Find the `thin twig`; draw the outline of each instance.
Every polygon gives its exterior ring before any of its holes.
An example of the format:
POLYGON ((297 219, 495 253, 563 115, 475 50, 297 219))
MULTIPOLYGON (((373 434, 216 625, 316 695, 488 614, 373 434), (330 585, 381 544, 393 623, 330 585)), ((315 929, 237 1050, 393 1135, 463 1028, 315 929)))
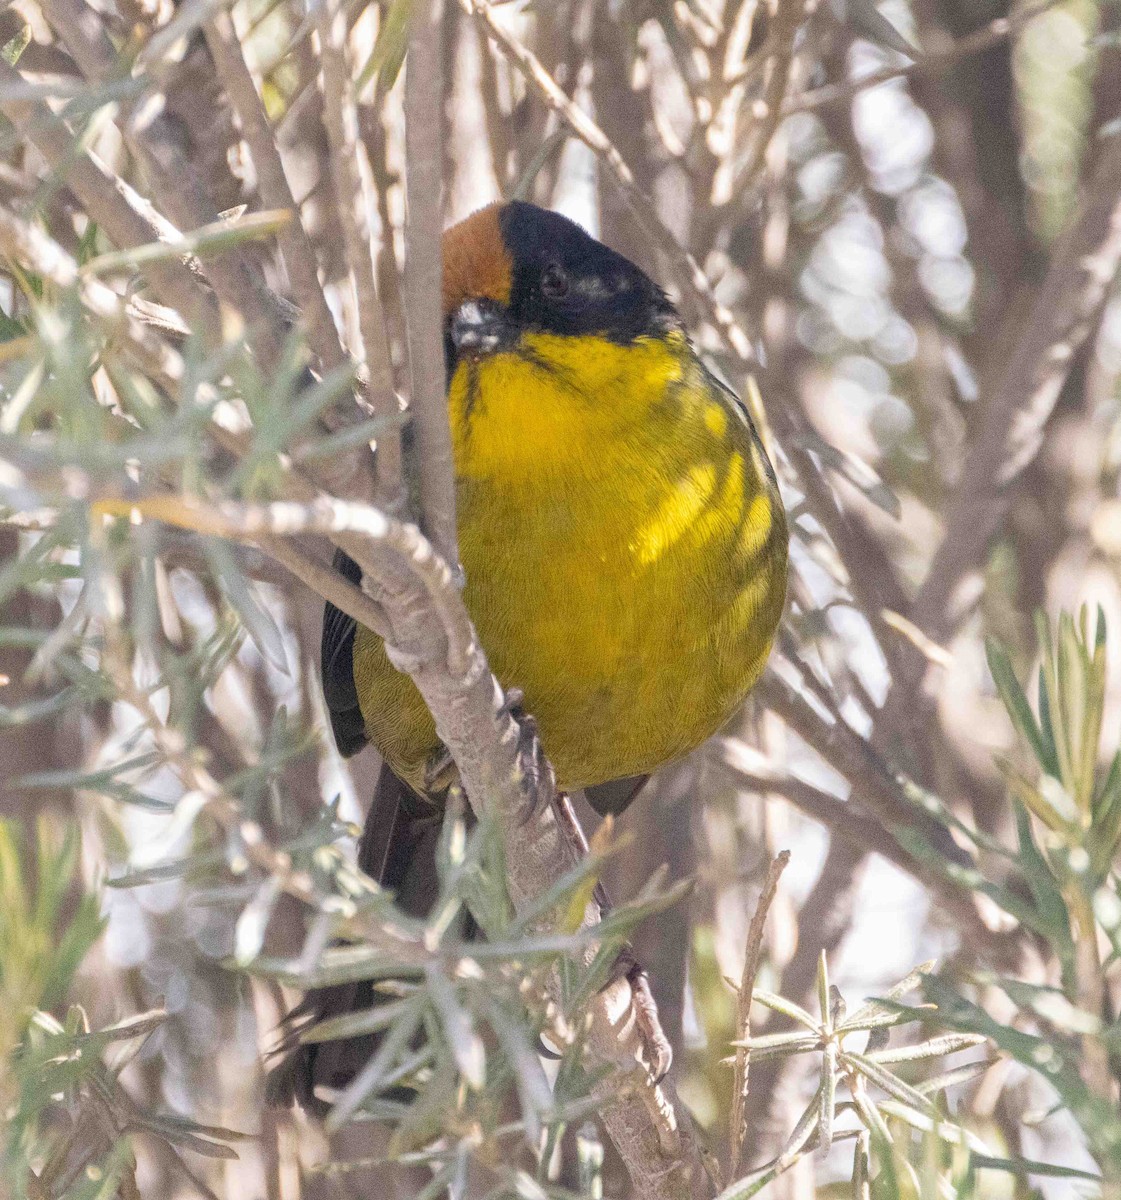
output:
MULTIPOLYGON (((120 249, 134 248, 161 240, 160 227, 133 202, 131 189, 124 188, 91 150, 75 156, 75 136, 41 101, 7 99, 0 107, 21 133, 36 147, 54 171, 64 172, 67 183, 91 217, 120 249)), ((145 272, 164 299, 200 332, 220 340, 217 306, 205 296, 187 268, 174 262, 149 263, 145 272)), ((0 87, 15 95, 23 76, 0 58, 0 87)))
MULTIPOLYGON (((1121 138, 1108 141, 1096 171, 1086 187, 1082 206, 1053 252, 1051 266, 1037 290, 1026 319, 1018 307, 1012 316, 1017 326, 1013 353, 996 361, 991 377, 982 381, 978 429, 945 517, 945 534, 908 616, 934 643, 946 643, 962 615, 951 602, 964 576, 983 562, 985 546, 1003 522, 1011 497, 1011 485, 1038 453, 1044 429, 1078 353, 1097 323, 1121 264, 1121 138)), ((905 675, 893 682, 893 693, 911 695, 926 663, 918 651, 910 648, 905 675)))
POLYGON ((787 800, 804 813, 822 824, 857 850, 877 853, 910 874, 916 874, 922 867, 887 831, 882 823, 863 812, 858 804, 851 800, 844 800, 793 775, 783 771, 753 770, 742 768, 727 751, 724 757, 716 761, 719 768, 727 771, 739 789, 764 795, 775 795, 787 800))
POLYGON ((392 631, 383 608, 370 596, 360 588, 350 583, 340 572, 305 553, 295 544, 282 537, 258 536, 255 540, 264 553, 282 565, 315 593, 385 640, 391 638, 392 631))
MULTIPOLYGON (((757 906, 748 928, 744 965, 737 1000, 736 1042, 746 1042, 750 1036, 752 1000, 755 981, 760 963, 766 918, 775 896, 780 878, 790 860, 790 850, 783 850, 769 864, 757 906)), ((738 1177, 743 1156, 746 1131, 745 1113, 749 1087, 750 1049, 745 1045, 739 1045, 736 1050, 733 1088, 729 1127, 729 1164, 727 1178, 738 1177)))
POLYGON ((447 402, 442 331, 441 290, 442 273, 441 238, 443 219, 442 156, 443 94, 441 16, 443 0, 427 0, 412 13, 405 84, 407 213, 405 279, 407 299, 407 332, 412 385, 411 406, 417 440, 423 526, 438 551, 449 564, 459 563, 456 523, 455 476, 447 402))
POLYGON ((778 0, 770 36, 773 48, 767 59, 763 95, 752 107, 751 114, 756 123, 750 134, 749 147, 744 163, 735 174, 730 190, 731 194, 753 193, 765 166, 767 150, 784 117, 783 101, 791 75, 795 43, 805 15, 805 0, 778 0))
POLYGON ((235 109, 256 170, 261 198, 267 208, 290 211, 292 218, 279 232, 279 241, 302 318, 307 322, 310 346, 327 371, 341 366, 347 358, 319 279, 315 253, 302 222, 267 114, 245 59, 231 16, 225 11, 218 11, 205 28, 207 43, 226 92, 235 109))
POLYGON ((669 266, 681 290, 701 302, 708 318, 728 347, 743 363, 753 360, 752 347, 728 309, 719 302, 704 271, 661 220, 653 203, 637 184, 633 173, 612 142, 598 125, 569 98, 534 54, 499 22, 487 0, 459 0, 465 11, 483 22, 491 39, 586 145, 602 158, 643 228, 669 266))
POLYGON ((925 53, 908 63, 879 69, 861 78, 823 86, 788 100, 782 109, 782 117, 850 100, 860 93, 891 81, 917 75, 936 75, 950 69, 963 59, 979 54, 1014 36, 1034 19, 1057 5, 1062 0, 1041 0, 1041 2, 996 19, 970 34, 959 39, 946 49, 925 53))
MULTIPOLYGON (((370 242, 369 203, 361 171, 357 116, 347 44, 348 26, 346 7, 337 0, 325 0, 316 7, 323 89, 323 119, 330 147, 330 167, 338 202, 338 214, 356 296, 365 363, 369 376, 370 398, 375 415, 387 420, 399 413, 383 310, 376 288, 370 242)), ((396 512, 404 503, 400 433, 394 424, 378 440, 376 472, 379 501, 396 512)))
MULTIPOLYGON (((145 172, 161 208, 184 233, 219 220, 219 213, 191 162, 183 157, 177 133, 162 110, 135 120, 141 97, 122 101, 120 127, 128 143, 144 164, 145 172)), ((263 368, 269 369, 281 359, 282 323, 275 296, 269 291, 260 268, 241 247, 234 246, 226 253, 207 262, 205 274, 220 299, 245 320, 248 338, 263 368)), ((99 15, 81 0, 44 0, 41 6, 47 19, 90 81, 105 84, 119 76, 122 64, 99 15)))
MULTIPOLYGON (((344 501, 323 495, 308 503, 285 501, 266 504, 204 503, 185 497, 160 494, 132 499, 94 499, 93 511, 135 520, 148 518, 203 534, 237 540, 252 540, 272 548, 274 539, 312 533, 350 533, 385 546, 409 565, 440 619, 448 650, 448 670, 458 677, 469 671, 476 638, 463 606, 449 603, 449 592, 455 596, 448 566, 412 525, 398 521, 372 506, 344 501)), ((384 613, 368 606, 368 596, 361 619, 389 632, 384 613)), ((353 587, 335 594, 346 596, 348 609, 364 593, 353 587)), ((317 573, 315 577, 322 583, 325 578, 317 573)))

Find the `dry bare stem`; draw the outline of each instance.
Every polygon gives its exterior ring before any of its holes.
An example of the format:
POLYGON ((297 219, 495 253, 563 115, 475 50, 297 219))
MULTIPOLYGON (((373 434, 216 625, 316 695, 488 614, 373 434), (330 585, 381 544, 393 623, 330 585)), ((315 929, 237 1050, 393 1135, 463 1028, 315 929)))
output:
POLYGON ((347 358, 320 282, 315 253, 302 222, 264 105, 245 59, 232 18, 227 11, 219 11, 205 28, 207 43, 226 92, 236 112, 256 170, 260 194, 266 208, 289 211, 292 219, 280 229, 279 241, 295 297, 307 326, 310 346, 327 371, 344 364, 347 358))
MULTIPOLYGON (((370 206, 361 170, 357 112, 347 45, 349 32, 346 6, 335 0, 324 0, 315 9, 320 45, 323 92, 323 119, 330 148, 330 166, 338 201, 338 212, 356 296, 365 363, 369 376, 370 398, 375 414, 388 420, 398 415, 398 408, 383 310, 375 283, 369 217, 370 206)), ((404 501, 401 441, 397 427, 389 427, 379 436, 376 470, 378 498, 396 512, 402 508, 404 501)))
MULTIPOLYGON (((750 1037, 753 990, 760 963, 766 919, 782 874, 790 860, 790 852, 784 849, 769 864, 758 903, 748 928, 743 971, 737 997, 736 1041, 743 1043, 750 1037)), ((749 1085, 750 1050, 745 1044, 736 1048, 732 1101, 729 1128, 729 1159, 728 1178, 733 1179, 738 1176, 743 1158, 747 1130, 745 1116, 749 1085)))
MULTIPOLYGON (((1011 486, 1040 449, 1044 429, 1078 353, 1098 321, 1121 263, 1121 139, 1108 139, 1079 210, 1053 252, 1051 264, 1025 320, 1017 307, 1015 341, 996 338, 995 345, 1013 344, 1012 354, 995 362, 981 386, 980 421, 945 519, 946 532, 908 616, 936 644, 949 639, 961 615, 952 604, 964 576, 983 565, 985 546, 1002 524, 1010 502, 1011 486)), ((925 664, 918 652, 910 653, 906 675, 894 683, 894 692, 911 693, 925 664)))
POLYGON ((418 449, 423 525, 440 555, 451 565, 458 566, 454 466, 446 390, 443 340, 441 235, 443 230, 442 139, 444 89, 443 85, 441 20, 442 0, 424 0, 412 13, 405 84, 407 213, 405 281, 407 306, 406 321, 412 386, 411 411, 418 449))
POLYGON ((997 18, 947 47, 925 53, 908 63, 880 69, 858 79, 825 85, 790 99, 783 106, 781 115, 786 116, 851 100, 860 93, 894 80, 921 75, 936 75, 950 69, 963 59, 983 52, 1014 36, 1034 19, 1057 5, 1062 0, 1040 0, 1042 2, 1013 11, 1009 15, 997 18))
MULTIPOLYGON (((123 103, 120 125, 128 143, 141 160, 162 212, 167 214, 176 227, 184 233, 219 220, 219 214, 191 163, 180 152, 177 136, 162 112, 149 119, 137 119, 137 101, 123 103)), ((275 298, 266 286, 262 271, 241 248, 233 247, 229 253, 209 259, 204 271, 220 300, 241 316, 247 327, 247 335, 263 368, 267 369, 280 359, 282 322, 275 298)), ((120 75, 120 60, 99 16, 82 0, 43 0, 40 8, 90 83, 108 83, 120 75)))
POLYGON ((773 45, 765 65, 763 96, 751 110, 756 123, 751 132, 745 161, 735 175, 730 191, 733 196, 746 192, 753 193, 765 168, 767 150, 784 117, 783 102, 790 79, 796 38, 805 16, 806 0, 777 0, 769 42, 773 45))

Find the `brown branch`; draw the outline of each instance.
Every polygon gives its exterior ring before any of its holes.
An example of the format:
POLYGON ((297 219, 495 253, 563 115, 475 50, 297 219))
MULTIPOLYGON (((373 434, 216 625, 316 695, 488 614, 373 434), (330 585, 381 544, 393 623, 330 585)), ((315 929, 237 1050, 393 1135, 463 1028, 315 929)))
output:
MULTIPOLYGON (((1019 306, 1011 318, 1017 324, 1012 353, 996 361, 988 378, 982 381, 979 425, 945 518, 946 532, 909 614, 913 623, 937 644, 947 641, 960 617, 952 602, 959 585, 968 573, 983 568, 985 548, 1003 523, 1011 498, 1011 486, 1035 456, 1042 442, 1043 431, 1078 352, 1095 326, 1121 264, 1121 141, 1111 139, 1087 188, 1082 206, 1053 252, 1051 265, 1025 318, 1019 306)), ((908 672, 892 689, 910 695, 925 663, 914 651, 908 657, 908 672)))
POLYGON ((844 722, 827 723, 799 693, 769 669, 756 688, 756 695, 811 747, 849 782, 854 797, 896 837, 895 830, 917 832, 929 847, 929 863, 914 856, 908 869, 926 886, 967 932, 972 949, 990 962, 1006 966, 1020 961, 1025 937, 1023 930, 1006 933, 990 928, 968 892, 950 880, 933 862, 953 863, 957 868, 976 871, 972 857, 952 839, 948 829, 935 817, 919 809, 906 798, 902 780, 886 765, 870 742, 844 722))
POLYGON ((423 525, 437 550, 448 564, 458 565, 454 466, 445 379, 441 302, 442 276, 441 237, 443 224, 442 135, 444 93, 442 63, 442 0, 429 0, 415 7, 411 22, 405 84, 407 216, 406 233, 407 251, 405 275, 407 302, 407 332, 412 385, 411 406, 417 441, 423 525))
POLYGON ((901 847, 881 822, 863 812, 858 804, 844 800, 795 776, 781 770, 767 770, 762 761, 756 766, 750 767, 741 765, 736 754, 725 747, 724 756, 715 760, 721 770, 726 770, 740 789, 764 796, 774 795, 788 801, 808 816, 824 825, 835 835, 851 845, 854 849, 878 854, 908 873, 915 874, 920 868, 914 857, 901 847))
MULTIPOLYGON (((182 232, 218 221, 218 211, 191 163, 183 158, 176 134, 168 118, 160 111, 152 119, 135 120, 139 99, 122 102, 120 127, 130 146, 141 160, 161 209, 182 232)), ((240 314, 247 324, 247 334, 262 367, 268 369, 280 359, 282 319, 275 299, 265 283, 262 271, 240 247, 234 246, 225 254, 209 259, 204 272, 221 301, 240 314)), ((43 0, 42 11, 89 81, 105 84, 119 77, 122 64, 99 16, 82 0, 43 0)))
POLYGON ((1042 0, 1042 2, 993 20, 972 33, 959 39, 947 48, 926 53, 908 63, 880 69, 858 79, 823 86, 789 100, 782 108, 782 117, 854 99, 857 94, 894 80, 914 76, 936 75, 950 69, 963 59, 979 54, 1012 37, 1034 19, 1057 5, 1061 0, 1042 0))
POLYGON ((533 53, 498 21, 488 0, 459 0, 465 11, 483 21, 488 35, 502 52, 536 89, 548 105, 560 115, 576 135, 606 163, 611 177, 619 187, 645 232, 665 260, 682 292, 697 299, 724 342, 741 361, 750 362, 753 356, 751 345, 729 311, 718 300, 704 271, 662 221, 652 201, 637 184, 633 173, 612 142, 598 125, 569 98, 533 53))
MULTIPOLYGON (((768 867, 757 906, 750 923, 747 935, 744 965, 737 1000, 736 1041, 745 1044, 750 1036, 753 991, 760 962, 766 918, 775 896, 780 878, 790 860, 790 851, 784 850, 775 857, 768 867)), ((745 1115, 749 1084, 750 1051, 746 1044, 737 1045, 729 1130, 729 1165, 727 1177, 732 1180, 738 1176, 745 1147, 746 1126, 745 1115)))
MULTIPOLYGON (((315 10, 319 36, 324 106, 322 114, 330 148, 330 167, 338 202, 338 211, 348 263, 355 290, 365 363, 369 376, 370 397, 375 414, 388 420, 399 413, 382 305, 376 289, 370 243, 369 204, 362 175, 359 153, 358 121, 347 44, 349 30, 346 7, 337 0, 324 0, 315 10)), ((376 470, 378 498, 396 512, 404 503, 400 431, 393 425, 379 437, 376 470)))
POLYGON ((785 115, 783 101, 790 80, 796 38, 804 18, 806 0, 777 0, 776 11, 769 37, 772 47, 766 62, 763 96, 752 108, 752 115, 757 122, 751 133, 745 162, 735 175, 730 190, 732 195, 754 192, 765 165, 767 150, 785 115))
POLYGON ((336 570, 312 557, 286 538, 262 536, 256 539, 262 551, 284 567, 316 594, 348 614, 384 639, 390 636, 391 631, 383 608, 360 588, 352 584, 336 570))
POLYGON ((236 112, 256 170, 261 198, 267 208, 290 211, 292 218, 280 231, 279 242, 303 319, 307 322, 311 347, 327 371, 344 364, 347 358, 319 279, 315 253, 302 222, 267 114, 245 59, 231 16, 225 11, 219 11, 205 28, 207 43, 226 92, 236 112))
MULTIPOLYGON (((160 225, 138 207, 131 189, 124 188, 92 151, 75 154, 76 139, 70 129, 42 102, 6 98, 0 108, 22 134, 35 146, 53 170, 60 173, 83 207, 120 249, 131 249, 161 240, 160 225)), ((189 269, 181 264, 167 261, 150 263, 144 271, 163 297, 200 331, 220 340, 217 306, 201 292, 189 269)), ((5 61, 0 60, 0 85, 11 95, 17 95, 24 78, 5 61)))

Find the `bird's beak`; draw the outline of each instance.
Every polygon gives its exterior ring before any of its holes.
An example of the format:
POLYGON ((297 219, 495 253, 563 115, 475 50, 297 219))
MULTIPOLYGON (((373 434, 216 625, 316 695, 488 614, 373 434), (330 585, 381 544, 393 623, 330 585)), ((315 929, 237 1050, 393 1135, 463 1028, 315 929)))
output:
POLYGON ((457 357, 476 359, 506 349, 516 340, 517 332, 506 307, 498 302, 485 298, 464 300, 453 312, 449 320, 448 335, 457 357))

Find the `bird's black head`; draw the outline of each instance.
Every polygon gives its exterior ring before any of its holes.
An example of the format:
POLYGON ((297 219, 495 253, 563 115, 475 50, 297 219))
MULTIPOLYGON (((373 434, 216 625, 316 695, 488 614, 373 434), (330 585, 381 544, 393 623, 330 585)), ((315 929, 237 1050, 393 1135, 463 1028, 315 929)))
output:
POLYGON ((504 206, 499 218, 505 245, 510 251, 513 267, 509 309, 514 322, 524 328, 564 334, 594 334, 625 343, 643 335, 657 336, 679 326, 679 318, 664 292, 632 262, 593 238, 572 220, 528 203, 513 201, 504 206))
POLYGON ((660 336, 680 327, 680 318, 663 291, 631 261, 597 241, 571 220, 528 203, 515 201, 481 210, 444 234, 444 305, 450 363, 461 353, 484 354, 500 349, 525 332, 535 331, 577 336, 596 335, 624 344, 644 336, 660 336))

